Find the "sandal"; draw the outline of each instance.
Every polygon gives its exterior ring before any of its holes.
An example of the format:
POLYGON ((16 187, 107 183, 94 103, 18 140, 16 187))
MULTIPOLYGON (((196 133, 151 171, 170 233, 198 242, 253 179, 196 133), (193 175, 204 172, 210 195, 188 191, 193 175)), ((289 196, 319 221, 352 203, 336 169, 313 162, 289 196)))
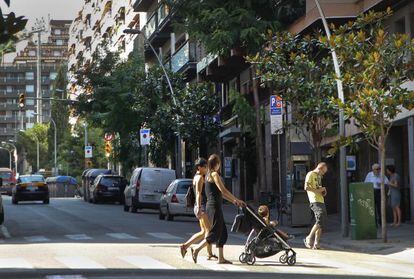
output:
POLYGON ((321 248, 319 244, 314 244, 312 248, 312 249, 316 250, 320 250, 321 248))
POLYGON ((218 257, 214 254, 210 254, 212 255, 208 255, 207 260, 211 261, 209 260, 216 260, 214 261, 218 260, 218 257))
POLYGON ((231 261, 224 259, 224 261, 220 262, 219 260, 218 264, 233 264, 231 261))
POLYGON ((191 249, 192 258, 195 264, 196 262, 197 264, 197 254, 196 256, 195 251, 193 248, 189 248, 191 249))
POLYGON ((312 249, 312 247, 310 243, 308 241, 306 237, 305 239, 304 237, 303 242, 306 248, 311 249, 312 249))
POLYGON ((184 258, 187 252, 187 248, 186 250, 184 245, 181 245, 180 248, 180 250, 182 258, 184 258))

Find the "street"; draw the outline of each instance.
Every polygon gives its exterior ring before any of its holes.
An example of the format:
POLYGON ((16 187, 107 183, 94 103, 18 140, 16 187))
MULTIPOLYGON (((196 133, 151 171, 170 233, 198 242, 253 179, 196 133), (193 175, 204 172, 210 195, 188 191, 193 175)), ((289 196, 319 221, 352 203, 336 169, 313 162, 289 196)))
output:
POLYGON ((50 205, 44 205, 40 203, 23 203, 16 206, 12 205, 9 197, 4 197, 6 219, 0 240, 0 278, 134 278, 138 277, 147 278, 209 278, 213 276, 221 278, 275 278, 352 278, 387 277, 414 278, 413 257, 402 257, 393 259, 392 255, 385 256, 325 250, 316 251, 304 249, 299 236, 292 244, 297 253, 297 264, 293 266, 281 265, 278 261, 279 256, 258 260, 254 266, 243 265, 238 262, 238 258, 243 248, 245 237, 231 233, 225 251, 229 259, 233 261, 234 265, 220 265, 206 260, 205 252, 200 255, 198 264, 192 263, 190 250, 183 260, 179 253, 178 245, 199 228, 194 218, 179 217, 173 222, 159 220, 157 212, 149 210, 135 214, 123 212, 122 206, 111 204, 90 204, 78 199, 52 199, 50 205))

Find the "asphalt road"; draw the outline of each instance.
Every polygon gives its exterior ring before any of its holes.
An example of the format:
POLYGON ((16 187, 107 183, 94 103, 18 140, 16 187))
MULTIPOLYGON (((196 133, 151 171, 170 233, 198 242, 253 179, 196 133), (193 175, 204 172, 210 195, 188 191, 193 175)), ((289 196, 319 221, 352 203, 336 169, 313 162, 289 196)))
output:
POLYGON ((297 253, 297 262, 295 266, 282 265, 278 261, 279 255, 264 259, 259 259, 254 266, 243 265, 237 260, 243 249, 245 236, 231 234, 225 250, 227 257, 235 263, 231 265, 220 265, 206 260, 204 251, 200 256, 198 265, 193 263, 189 254, 183 260, 179 254, 179 244, 199 229, 195 219, 186 217, 178 218, 173 222, 158 220, 157 212, 149 210, 135 214, 123 212, 122 206, 111 204, 89 204, 80 199, 51 199, 49 206, 38 203, 23 203, 13 206, 9 197, 4 197, 6 216, 4 227, 0 231, 0 278, 188 278, 370 278, 414 278, 414 259, 398 258, 391 255, 386 256, 327 250, 316 251, 304 249, 299 240, 293 243, 293 247, 297 253))

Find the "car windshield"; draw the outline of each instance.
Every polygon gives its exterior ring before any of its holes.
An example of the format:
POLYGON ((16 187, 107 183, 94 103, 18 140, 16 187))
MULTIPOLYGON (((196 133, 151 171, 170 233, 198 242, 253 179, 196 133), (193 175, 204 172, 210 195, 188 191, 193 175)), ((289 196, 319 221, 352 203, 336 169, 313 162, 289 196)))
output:
POLYGON ((8 180, 12 178, 12 173, 8 172, 2 172, 1 174, 0 172, 0 177, 3 179, 8 180))
POLYGON ((33 176, 22 176, 18 179, 22 182, 20 183, 40 182, 44 182, 44 180, 43 176, 37 175, 33 176))
POLYGON ((183 182, 179 182, 178 184, 176 193, 179 194, 186 194, 188 190, 188 189, 192 184, 192 182, 190 181, 185 181, 183 182))
POLYGON ((122 178, 120 177, 103 177, 100 182, 99 184, 102 184, 100 185, 108 187, 119 186, 121 183, 122 185, 122 178))

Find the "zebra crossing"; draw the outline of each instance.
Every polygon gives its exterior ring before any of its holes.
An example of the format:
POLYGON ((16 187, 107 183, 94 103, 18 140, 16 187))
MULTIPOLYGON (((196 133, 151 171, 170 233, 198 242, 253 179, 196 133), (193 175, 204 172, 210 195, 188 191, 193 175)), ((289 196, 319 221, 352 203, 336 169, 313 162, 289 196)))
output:
MULTIPOLYGON (((286 274, 310 274, 315 275, 332 274, 357 274, 363 276, 372 275, 383 276, 393 274, 393 277, 414 277, 414 273, 406 273, 413 270, 405 270, 397 265, 388 269, 384 268, 378 269, 381 265, 380 263, 367 264, 364 268, 358 268, 354 265, 346 264, 340 261, 324 258, 305 259, 299 262, 294 266, 289 266, 280 264, 276 261, 260 260, 254 266, 244 265, 237 262, 222 265, 218 264, 214 261, 208 261, 206 257, 200 256, 196 265, 189 256, 183 259, 177 255, 168 259, 143 255, 126 255, 120 256, 92 258, 85 255, 69 256, 57 256, 43 259, 42 263, 35 262, 30 258, 19 257, 11 258, 6 258, 0 255, 0 272, 9 269, 33 270, 45 268, 50 268, 76 270, 108 270, 112 268, 109 262, 117 261, 117 269, 168 270, 173 271, 183 269, 205 270, 216 271, 247 272, 259 272, 286 274), (57 263, 57 267, 49 266, 52 262, 57 263)), ((61 278, 48 276, 47 278, 61 278)))

